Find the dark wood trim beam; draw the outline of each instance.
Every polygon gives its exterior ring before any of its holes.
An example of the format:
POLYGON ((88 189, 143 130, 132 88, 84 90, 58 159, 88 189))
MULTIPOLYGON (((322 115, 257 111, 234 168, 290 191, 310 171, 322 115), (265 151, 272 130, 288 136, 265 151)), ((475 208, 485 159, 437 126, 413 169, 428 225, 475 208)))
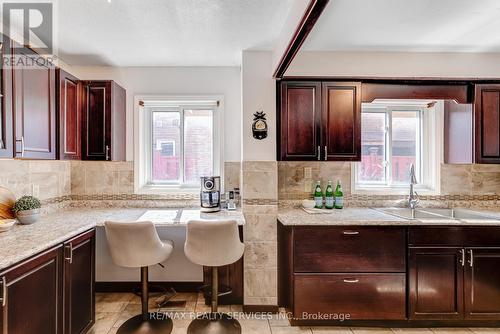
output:
POLYGON ((297 53, 311 31, 326 6, 329 2, 329 0, 311 0, 308 7, 299 24, 293 36, 283 54, 273 75, 274 78, 281 79, 297 53))
POLYGON ((460 104, 470 103, 472 100, 468 85, 437 85, 433 84, 429 85, 417 84, 386 84, 362 83, 361 98, 363 103, 368 102, 372 102, 376 99, 420 99, 453 100, 460 104))

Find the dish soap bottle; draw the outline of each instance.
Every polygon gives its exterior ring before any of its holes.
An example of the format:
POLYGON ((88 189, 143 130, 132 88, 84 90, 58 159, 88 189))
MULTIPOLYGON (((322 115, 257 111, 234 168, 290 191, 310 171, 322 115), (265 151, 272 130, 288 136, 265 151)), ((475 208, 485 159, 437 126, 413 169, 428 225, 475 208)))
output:
POLYGON ((335 209, 342 209, 343 207, 343 194, 340 180, 338 180, 337 183, 337 185, 334 193, 335 201, 334 205, 335 209))
POLYGON ((321 188, 321 182, 319 181, 317 181, 314 193, 315 208, 321 209, 323 206, 323 194, 321 188))
POLYGON ((332 185, 332 181, 328 181, 328 184, 325 191, 325 208, 328 209, 333 209, 334 207, 334 193, 332 185))

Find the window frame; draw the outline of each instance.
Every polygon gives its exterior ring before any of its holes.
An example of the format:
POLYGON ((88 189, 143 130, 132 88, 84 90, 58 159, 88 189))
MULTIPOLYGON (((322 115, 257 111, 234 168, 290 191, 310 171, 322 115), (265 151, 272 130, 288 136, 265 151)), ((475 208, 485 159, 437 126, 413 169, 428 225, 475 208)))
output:
POLYGON ((397 195, 408 194, 409 184, 399 183, 392 183, 392 118, 393 112, 404 111, 417 111, 420 113, 419 120, 419 127, 417 145, 416 165, 418 184, 414 187, 420 194, 433 195, 438 195, 440 192, 440 173, 444 145, 443 134, 444 118, 443 101, 432 101, 432 107, 427 106, 431 101, 412 102, 393 101, 384 103, 363 104, 362 113, 370 112, 386 114, 385 147, 385 178, 385 182, 366 182, 360 183, 358 180, 358 170, 361 162, 351 163, 351 186, 353 194, 378 194, 397 195))
POLYGON ((134 192, 140 194, 156 194, 185 193, 190 194, 199 192, 200 184, 184 182, 184 110, 213 110, 212 121, 212 147, 213 173, 223 179, 223 118, 223 96, 135 96, 134 101, 134 185, 134 192), (179 158, 179 166, 180 172, 179 181, 159 181, 153 182, 152 177, 153 125, 152 116, 154 111, 179 112, 180 127, 179 158))

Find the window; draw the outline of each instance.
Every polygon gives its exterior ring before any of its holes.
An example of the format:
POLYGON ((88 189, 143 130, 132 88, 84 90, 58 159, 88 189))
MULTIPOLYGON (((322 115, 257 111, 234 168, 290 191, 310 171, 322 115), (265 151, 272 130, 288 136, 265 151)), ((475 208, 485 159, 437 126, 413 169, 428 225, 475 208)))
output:
POLYGON ((361 143, 362 149, 361 162, 354 164, 354 191, 380 191, 388 193, 404 193, 408 189, 410 165, 415 165, 419 190, 426 192, 435 192, 439 189, 438 184, 442 141, 440 137, 442 131, 438 131, 437 123, 442 115, 442 103, 429 102, 425 101, 391 102, 386 101, 385 103, 363 103, 361 120, 362 136, 361 143))
POLYGON ((166 192, 179 190, 188 191, 199 191, 200 177, 210 175, 220 175, 221 157, 221 133, 220 118, 221 108, 217 100, 197 100, 193 99, 181 100, 159 100, 155 98, 151 100, 141 99, 143 105, 136 110, 139 120, 138 133, 136 145, 136 192, 166 192))

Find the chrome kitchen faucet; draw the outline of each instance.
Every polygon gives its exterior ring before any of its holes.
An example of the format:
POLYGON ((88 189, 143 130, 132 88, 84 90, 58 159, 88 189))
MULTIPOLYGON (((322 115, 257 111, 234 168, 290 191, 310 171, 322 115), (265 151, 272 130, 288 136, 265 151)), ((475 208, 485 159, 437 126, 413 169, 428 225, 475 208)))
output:
POLYGON ((415 172, 415 168, 414 164, 411 164, 410 169, 410 193, 408 197, 408 207, 411 209, 415 209, 418 204, 419 204, 420 200, 420 199, 416 191, 414 191, 414 187, 417 183, 416 175, 415 172))

